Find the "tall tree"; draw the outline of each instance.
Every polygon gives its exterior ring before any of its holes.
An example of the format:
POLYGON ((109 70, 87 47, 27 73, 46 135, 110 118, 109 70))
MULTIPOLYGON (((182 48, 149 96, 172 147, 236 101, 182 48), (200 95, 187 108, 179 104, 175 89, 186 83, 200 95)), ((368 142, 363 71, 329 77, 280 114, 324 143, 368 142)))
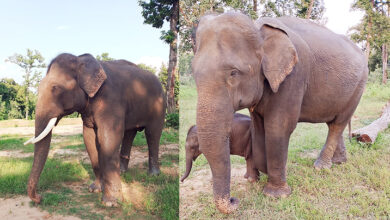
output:
POLYGON ((109 53, 105 52, 104 51, 101 55, 97 55, 96 58, 97 60, 102 61, 107 61, 114 60, 113 58, 109 57, 109 53))
POLYGON ((366 55, 370 62, 372 61, 376 61, 376 59, 372 59, 371 54, 376 57, 377 51, 382 51, 382 83, 387 83, 387 77, 388 45, 390 41, 390 32, 389 3, 388 1, 366 0, 355 0, 351 8, 355 10, 360 10, 364 12, 364 16, 360 24, 354 27, 350 31, 351 32, 350 36, 352 40, 358 43, 360 42, 365 43, 365 47, 366 55))
POLYGON ((30 91, 31 87, 37 87, 38 84, 42 77, 39 69, 46 67, 43 57, 39 51, 27 49, 27 53, 25 56, 21 54, 15 54, 7 59, 6 58, 6 62, 10 62, 15 64, 22 68, 25 72, 24 76, 25 106, 25 119, 28 120, 29 116, 30 95, 30 91))
POLYGON ((176 111, 176 107, 174 97, 175 91, 175 79, 177 63, 177 39, 179 27, 179 0, 150 0, 149 3, 140 0, 139 5, 143 8, 142 13, 145 20, 144 23, 149 24, 156 28, 162 28, 164 21, 170 22, 170 30, 168 31, 163 30, 162 33, 161 39, 170 45, 168 72, 166 90, 168 113, 172 113, 176 111))

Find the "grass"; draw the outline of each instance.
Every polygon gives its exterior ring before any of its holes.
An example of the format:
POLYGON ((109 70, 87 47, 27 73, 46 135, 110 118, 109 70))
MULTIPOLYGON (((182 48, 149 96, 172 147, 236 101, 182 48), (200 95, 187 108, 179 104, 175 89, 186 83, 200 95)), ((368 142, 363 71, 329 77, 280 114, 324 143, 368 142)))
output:
MULTIPOLYGON (((348 163, 334 166, 329 170, 316 171, 313 167, 314 161, 326 139, 327 133, 327 125, 320 124, 299 123, 291 137, 289 146, 287 182, 293 190, 291 195, 284 199, 277 199, 265 197, 261 192, 267 180, 266 175, 262 175, 259 181, 253 185, 243 180, 232 181, 231 194, 241 200, 239 209, 231 215, 225 215, 218 212, 215 207, 211 193, 201 192, 185 209, 181 209, 180 215, 192 219, 311 219, 386 218, 390 217, 390 129, 381 132, 374 144, 370 145, 359 143, 354 140, 350 143, 346 138, 345 142, 348 153, 348 163), (315 157, 307 156, 310 152, 314 153, 315 157)), ((390 85, 385 86, 374 83, 369 83, 352 120, 352 130, 367 125, 379 116, 382 108, 390 99, 390 85)), ((194 84, 181 85, 180 102, 181 109, 180 116, 180 173, 184 173, 185 168, 184 145, 188 128, 195 123, 196 107, 196 90, 194 84)), ((196 171, 210 169, 206 160, 202 154, 194 163, 192 173, 186 181, 190 181, 196 171)), ((237 156, 231 156, 232 167, 243 167, 246 161, 237 156)), ((187 202, 181 200, 182 205, 187 202)))
MULTIPOLYGON (((101 193, 94 194, 88 192, 88 186, 94 179, 91 165, 80 157, 85 151, 82 134, 76 135, 53 135, 50 149, 67 149, 78 152, 77 154, 61 155, 54 154, 48 158, 39 181, 38 191, 43 197, 42 203, 38 205, 39 208, 55 214, 76 216, 85 219, 178 219, 179 199, 178 194, 179 190, 177 169, 178 165, 178 150, 162 148, 164 154, 159 158, 162 172, 159 176, 151 176, 147 174, 148 167, 147 162, 138 164, 130 167, 129 171, 121 175, 123 184, 127 190, 122 191, 126 200, 117 208, 106 208, 101 205, 101 193)), ((0 140, 0 151, 16 151, 20 154, 28 153, 26 158, 0 157, 0 198, 7 198, 19 195, 27 196, 27 182, 33 160, 33 145, 24 146, 23 143, 31 137, 19 135, 1 135, 0 140)), ((178 142, 178 130, 167 128, 163 130, 160 144, 174 144, 178 142)), ((143 132, 139 132, 134 140, 135 150, 147 154, 146 140, 143 132)), ((33 124, 12 120, 10 121, 1 121, 0 126, 29 125, 33 124)))

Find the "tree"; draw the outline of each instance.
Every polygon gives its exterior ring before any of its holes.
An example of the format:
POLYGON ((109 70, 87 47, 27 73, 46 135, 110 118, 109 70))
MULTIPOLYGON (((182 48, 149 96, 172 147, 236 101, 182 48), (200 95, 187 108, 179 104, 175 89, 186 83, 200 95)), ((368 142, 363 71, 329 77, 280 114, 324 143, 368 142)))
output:
POLYGON ((136 65, 142 69, 146 70, 154 74, 156 74, 157 71, 155 67, 149 66, 145 64, 141 63, 136 65))
POLYGON ((290 16, 298 17, 303 18, 309 18, 317 22, 322 23, 326 23, 326 19, 323 17, 325 10, 325 8, 323 0, 261 0, 261 3, 264 4, 264 9, 262 13, 263 16, 271 17, 290 16))
MULTIPOLYGON (((165 64, 163 63, 162 62, 158 75, 159 79, 163 87, 164 88, 168 87, 166 86, 168 82, 168 70, 165 64)), ((174 99, 175 107, 178 105, 179 87, 179 78, 175 78, 174 87, 174 91, 175 91, 174 95, 174 99)))
POLYGON ((174 98, 175 90, 175 78, 177 62, 177 39, 179 27, 179 0, 150 0, 149 3, 143 1, 139 1, 139 4, 142 8, 142 15, 145 19, 144 23, 149 24, 156 28, 162 28, 164 21, 170 22, 170 30, 168 31, 163 30, 160 39, 169 44, 170 45, 169 60, 167 81, 166 90, 168 113, 172 113, 176 111, 176 107, 174 98))
POLYGON ((104 51, 101 55, 97 55, 96 58, 97 60, 102 61, 109 61, 114 60, 113 58, 109 57, 109 53, 105 52, 104 51))
POLYGON ((41 72, 37 69, 46 67, 43 56, 38 52, 40 51, 27 49, 27 54, 26 56, 19 54, 15 54, 9 57, 6 61, 13 63, 24 69, 25 73, 24 78, 24 83, 25 107, 25 118, 27 121, 29 117, 30 95, 30 87, 37 87, 42 77, 41 72))
MULTIPOLYGON (((351 39, 357 43, 364 43, 365 47, 366 55, 369 61, 377 60, 372 58, 371 54, 376 57, 377 51, 381 51, 382 55, 381 59, 382 61, 382 83, 386 84, 387 80, 387 73, 388 51, 388 45, 390 41, 390 29, 389 6, 390 2, 386 1, 368 0, 355 0, 352 6, 352 10, 362 10, 365 14, 360 24, 350 29, 350 35, 351 39)), ((370 67, 372 66, 370 63, 370 67)))

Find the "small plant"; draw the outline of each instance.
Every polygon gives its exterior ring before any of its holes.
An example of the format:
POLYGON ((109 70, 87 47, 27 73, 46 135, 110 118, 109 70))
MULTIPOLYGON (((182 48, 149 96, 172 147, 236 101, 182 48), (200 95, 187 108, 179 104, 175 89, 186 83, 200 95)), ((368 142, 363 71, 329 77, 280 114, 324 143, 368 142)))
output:
POLYGON ((167 127, 171 127, 177 129, 179 129, 179 114, 177 113, 170 113, 172 114, 168 114, 166 115, 166 119, 165 126, 167 127))

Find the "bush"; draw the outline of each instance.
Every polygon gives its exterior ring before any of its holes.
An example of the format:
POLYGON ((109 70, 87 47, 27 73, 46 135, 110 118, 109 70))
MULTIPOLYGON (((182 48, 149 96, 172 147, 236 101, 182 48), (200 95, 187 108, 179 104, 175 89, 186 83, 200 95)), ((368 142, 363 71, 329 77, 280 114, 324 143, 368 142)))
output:
POLYGON ((177 113, 170 113, 172 114, 167 114, 166 117, 165 127, 171 127, 177 129, 179 129, 179 114, 177 113))

